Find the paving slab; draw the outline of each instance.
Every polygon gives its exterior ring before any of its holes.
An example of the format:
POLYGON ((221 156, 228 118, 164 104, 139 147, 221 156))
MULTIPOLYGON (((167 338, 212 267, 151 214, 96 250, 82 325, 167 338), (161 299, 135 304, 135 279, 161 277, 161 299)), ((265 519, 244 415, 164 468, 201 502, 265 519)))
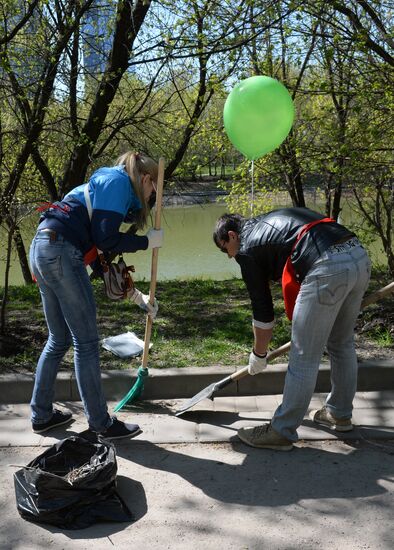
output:
MULTIPOLYGON (((118 413, 118 418, 139 423, 144 431, 138 438, 116 442, 118 470, 116 489, 135 517, 131 523, 97 524, 82 530, 65 530, 48 525, 28 523, 17 514, 12 474, 60 439, 85 430, 87 426, 81 403, 77 401, 60 401, 59 406, 71 410, 75 419, 73 424, 53 430, 46 436, 32 434, 27 404, 4 404, 0 406, 0 550, 41 550, 45 548, 68 550, 130 550, 183 550, 189 547, 199 550, 272 550, 344 550, 392 550, 394 543, 392 524, 394 509, 394 409, 390 406, 394 399, 394 390, 356 394, 354 416, 360 423, 353 432, 342 434, 318 427, 306 417, 299 431, 300 439, 290 454, 247 447, 238 440, 236 433, 241 426, 258 424, 269 420, 281 400, 281 395, 235 397, 225 396, 203 401, 179 418, 173 414, 184 401, 179 399, 142 402, 118 413)), ((310 408, 323 405, 326 393, 315 393, 310 408)), ((114 401, 109 403, 111 411, 115 405, 114 401)))
POLYGON ((353 403, 355 408, 379 408, 377 409, 386 408, 394 408, 394 392, 368 391, 370 392, 358 392, 356 395, 353 403))
MULTIPOLYGON (((179 417, 173 414, 182 404, 184 400, 177 400, 141 402, 117 413, 118 419, 138 423, 144 432, 137 439, 158 444, 171 443, 190 443, 229 442, 234 438, 238 429, 245 426, 253 426, 269 421, 281 400, 281 395, 274 396, 218 397, 213 400, 205 400, 179 417)), ((356 428, 351 432, 341 434, 315 424, 306 416, 298 431, 299 438, 307 440, 352 439, 359 439, 363 437, 389 439, 394 438, 394 408, 388 405, 394 401, 394 391, 383 391, 370 394, 363 392, 356 395, 353 417, 356 428)), ((32 434, 29 418, 30 413, 28 404, 0 405, 0 447, 17 446, 50 446, 58 440, 81 432, 88 429, 81 402, 63 401, 58 405, 71 411, 74 416, 74 422, 68 426, 62 426, 42 435, 32 434)), ((327 394, 314 394, 308 412, 323 405, 327 394)), ((109 402, 109 410, 112 411, 117 402, 109 402)))
POLYGON ((394 543, 392 520, 394 512, 394 448, 387 443, 373 446, 355 441, 300 441, 290 454, 250 448, 236 441, 230 443, 182 444, 159 444, 136 440, 117 446, 117 490, 135 518, 129 523, 101 523, 82 530, 65 530, 49 525, 29 523, 17 514, 13 484, 13 474, 20 466, 28 463, 43 450, 36 447, 0 448, 0 550, 41 550, 45 548, 60 550, 146 550, 182 550, 189 548, 200 550, 345 550, 392 550, 394 543))

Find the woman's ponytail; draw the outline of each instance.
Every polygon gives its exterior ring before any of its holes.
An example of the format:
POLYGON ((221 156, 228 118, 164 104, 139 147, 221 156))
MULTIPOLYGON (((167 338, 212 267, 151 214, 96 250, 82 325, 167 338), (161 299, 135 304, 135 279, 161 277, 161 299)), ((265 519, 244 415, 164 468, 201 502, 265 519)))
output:
POLYGON ((157 181, 158 173, 158 166, 156 162, 145 154, 136 152, 127 152, 119 157, 115 162, 115 166, 123 165, 131 180, 134 191, 141 204, 142 207, 140 211, 136 212, 135 225, 136 229, 142 229, 146 224, 150 208, 144 196, 142 185, 142 176, 146 174, 150 175, 154 181, 157 181))

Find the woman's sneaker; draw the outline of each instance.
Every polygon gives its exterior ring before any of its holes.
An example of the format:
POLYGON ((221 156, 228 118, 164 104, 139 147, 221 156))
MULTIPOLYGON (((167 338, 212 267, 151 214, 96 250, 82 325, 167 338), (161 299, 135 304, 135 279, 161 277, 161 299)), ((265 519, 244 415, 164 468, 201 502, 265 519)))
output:
POLYGON ((125 438, 132 438, 143 432, 137 424, 131 424, 119 421, 116 417, 113 417, 113 421, 111 425, 104 431, 99 433, 98 436, 100 439, 111 440, 115 440, 125 438))
POLYGON ((44 423, 36 423, 32 422, 32 428, 34 433, 42 433, 47 431, 58 426, 64 425, 68 423, 72 420, 72 413, 66 413, 54 408, 52 418, 48 422, 44 423))
POLYGON ((309 416, 311 420, 318 424, 323 425, 339 432, 347 432, 353 430, 353 425, 351 421, 351 418, 347 419, 339 419, 334 417, 328 410, 325 406, 320 409, 311 411, 309 416))

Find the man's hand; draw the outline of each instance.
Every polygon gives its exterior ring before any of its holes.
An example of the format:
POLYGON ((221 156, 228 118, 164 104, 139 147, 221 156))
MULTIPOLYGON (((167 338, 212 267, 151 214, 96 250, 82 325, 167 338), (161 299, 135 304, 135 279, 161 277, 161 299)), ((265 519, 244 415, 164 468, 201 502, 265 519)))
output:
POLYGON ((136 287, 130 297, 130 299, 134 302, 154 320, 156 316, 158 311, 158 303, 155 297, 154 304, 152 305, 149 300, 149 296, 141 293, 136 287))
POLYGON ((251 375, 255 375, 261 373, 266 369, 267 365, 267 353, 263 356, 259 356, 255 354, 254 350, 253 349, 249 356, 248 373, 251 375))
POLYGON ((158 248, 162 247, 163 239, 163 229, 159 229, 157 230, 152 228, 147 232, 146 236, 148 239, 148 247, 149 249, 154 248, 158 248))

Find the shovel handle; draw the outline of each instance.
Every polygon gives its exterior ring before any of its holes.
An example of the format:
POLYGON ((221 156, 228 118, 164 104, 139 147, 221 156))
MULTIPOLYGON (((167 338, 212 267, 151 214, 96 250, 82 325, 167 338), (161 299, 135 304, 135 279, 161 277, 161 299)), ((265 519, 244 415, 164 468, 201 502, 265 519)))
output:
POLYGON ((364 308, 372 303, 374 303, 382 298, 388 294, 394 291, 394 281, 384 287, 373 293, 369 295, 364 298, 361 305, 361 309, 365 309, 364 308))
MULTIPOLYGON (((361 309, 363 309, 369 305, 379 300, 388 294, 394 291, 394 282, 388 283, 388 285, 369 295, 364 298, 361 305, 361 309)), ((267 361, 273 360, 279 356, 290 350, 291 342, 287 342, 287 343, 283 345, 275 350, 267 354, 267 361)), ((238 370, 234 373, 228 377, 232 381, 236 381, 241 379, 248 374, 248 366, 238 370)))
MULTIPOLYGON (((292 342, 287 342, 287 343, 281 346, 275 350, 271 352, 268 352, 267 357, 267 361, 268 361, 272 360, 288 351, 290 349, 291 343, 292 342)), ((237 370, 234 374, 230 375, 231 381, 236 381, 244 377, 248 374, 248 367, 244 367, 244 368, 237 370)))
MULTIPOLYGON (((157 186, 156 203, 155 216, 154 229, 158 230, 161 226, 161 216, 162 202, 164 178, 164 158, 160 158, 158 164, 158 173, 157 186)), ((157 271, 159 248, 152 248, 151 275, 149 297, 149 302, 153 305, 155 296, 157 276, 157 271)), ((151 316, 147 314, 146 319, 143 354, 142 361, 142 368, 147 368, 150 339, 153 321, 151 316)))

